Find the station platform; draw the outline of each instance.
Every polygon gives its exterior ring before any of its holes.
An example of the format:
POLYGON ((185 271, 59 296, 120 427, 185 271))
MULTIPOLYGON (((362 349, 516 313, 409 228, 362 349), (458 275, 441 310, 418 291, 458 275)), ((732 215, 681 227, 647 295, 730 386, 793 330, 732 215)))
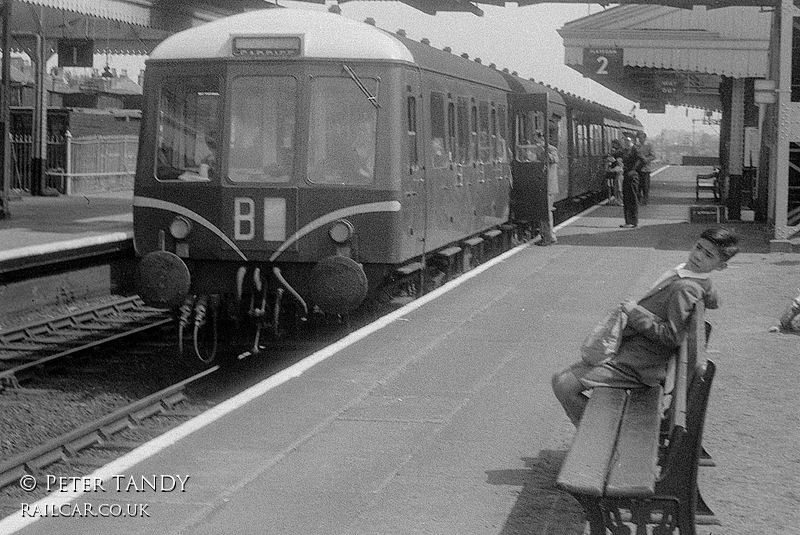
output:
POLYGON ((73 196, 45 197, 19 196, 12 198, 9 206, 10 218, 0 219, 0 274, 31 262, 44 255, 52 255, 107 244, 132 243, 132 191, 73 196))
MULTIPOLYGON (((554 484, 574 431, 550 389, 551 375, 578 359, 580 341, 615 303, 642 295, 661 272, 680 263, 706 225, 686 222, 694 196, 693 177, 687 169, 669 168, 653 176, 650 205, 642 207, 639 229, 621 229, 622 207, 601 206, 557 228, 558 244, 544 248, 524 244, 255 386, 93 473, 104 485, 93 492, 57 492, 0 521, 0 533, 38 534, 347 535, 522 535, 581 535, 585 528, 581 506, 554 484), (86 516, 87 503, 95 510, 122 511, 132 516, 116 518, 86 516), (159 489, 136 491, 155 477, 159 489)), ((701 469, 699 488, 723 525, 702 526, 697 533, 718 535, 791 534, 797 530, 800 475, 797 450, 800 362, 796 335, 767 332, 794 296, 800 277, 800 257, 786 253, 770 253, 765 229, 757 223, 732 224, 740 234, 742 252, 714 277, 723 305, 706 316, 714 325, 709 355, 718 365, 703 440, 718 466, 701 469)))

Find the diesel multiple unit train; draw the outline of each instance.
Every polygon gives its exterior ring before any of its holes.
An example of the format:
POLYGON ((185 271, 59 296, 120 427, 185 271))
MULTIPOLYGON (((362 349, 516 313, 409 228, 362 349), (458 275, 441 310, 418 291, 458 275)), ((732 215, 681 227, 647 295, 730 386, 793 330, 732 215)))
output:
POLYGON ((180 350, 207 363, 218 357, 226 334, 245 331, 254 334, 253 350, 290 318, 301 319, 313 311, 343 316, 398 279, 430 276, 433 267, 445 271, 447 258, 465 257, 476 243, 487 249, 517 224, 530 228, 546 216, 546 143, 556 147, 559 153, 557 206, 604 188, 602 159, 613 139, 642 129, 638 121, 611 109, 444 50, 335 14, 306 10, 268 9, 221 19, 171 36, 154 50, 147 61, 145 95, 133 204, 135 246, 139 260, 139 292, 148 303, 178 310, 180 350))

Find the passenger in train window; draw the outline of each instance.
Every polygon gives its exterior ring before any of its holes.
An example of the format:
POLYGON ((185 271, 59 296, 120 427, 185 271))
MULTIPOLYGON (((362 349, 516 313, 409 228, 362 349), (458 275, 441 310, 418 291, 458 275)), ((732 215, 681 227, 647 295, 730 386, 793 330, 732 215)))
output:
POLYGON ((580 360, 552 376, 552 387, 555 395, 574 425, 578 425, 587 403, 586 393, 595 387, 607 387, 625 389, 641 388, 664 384, 670 363, 679 347, 695 303, 703 298, 706 308, 718 308, 718 297, 712 288, 710 276, 713 272, 726 269, 728 260, 738 253, 738 237, 732 230, 722 227, 705 229, 688 253, 687 261, 663 273, 640 300, 621 303, 628 318, 619 349, 609 361, 599 365, 592 365, 580 360))
POLYGON ((623 228, 638 228, 638 220, 639 172, 644 161, 639 152, 635 147, 632 138, 624 137, 623 144, 622 156, 624 171, 624 176, 622 190, 625 223, 619 227, 623 228))
POLYGON ((541 131, 535 131, 533 140, 525 139, 517 144, 517 160, 521 162, 544 162, 545 144, 543 135, 541 131))
POLYGON ((213 130, 209 130, 204 133, 203 139, 205 147, 203 149, 198 168, 198 175, 204 180, 215 179, 217 175, 217 156, 218 150, 217 133, 213 130))

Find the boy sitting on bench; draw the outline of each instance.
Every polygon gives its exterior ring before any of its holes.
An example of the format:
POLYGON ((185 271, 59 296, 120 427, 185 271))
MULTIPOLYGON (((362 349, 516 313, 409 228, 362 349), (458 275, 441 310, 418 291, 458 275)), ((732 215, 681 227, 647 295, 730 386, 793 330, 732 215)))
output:
POLYGON ((705 230, 689 253, 688 260, 663 274, 648 293, 639 302, 629 301, 622 304, 629 317, 619 350, 609 363, 593 367, 580 360, 552 377, 552 386, 556 397, 562 405, 573 424, 577 427, 588 401, 585 392, 599 386, 625 389, 640 388, 662 384, 666 377, 669 360, 678 348, 694 305, 700 298, 705 299, 706 308, 716 308, 715 298, 711 291, 710 273, 727 268, 727 261, 738 252, 738 236, 728 228, 717 227, 705 230))

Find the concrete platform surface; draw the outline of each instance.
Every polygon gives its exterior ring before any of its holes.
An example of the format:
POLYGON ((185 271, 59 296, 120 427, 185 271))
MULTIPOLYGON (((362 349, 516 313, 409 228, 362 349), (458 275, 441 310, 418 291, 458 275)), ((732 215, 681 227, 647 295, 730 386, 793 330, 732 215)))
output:
MULTIPOLYGON (((317 363, 259 385, 95 473, 104 479, 104 489, 78 495, 52 494, 48 503, 68 503, 63 516, 32 520, 33 504, 0 522, 0 533, 41 534, 201 534, 472 535, 495 534, 580 535, 585 529, 581 507, 554 483, 574 431, 550 390, 550 375, 576 360, 582 339, 610 307, 626 298, 640 296, 662 271, 681 262, 705 225, 689 224, 684 181, 667 170, 656 176, 650 205, 643 208, 640 229, 619 229, 623 208, 603 206, 558 230, 558 245, 547 247, 523 246, 423 305, 408 308, 367 334, 315 358, 317 363), (183 478, 184 488, 136 491, 157 475, 157 485, 183 478), (86 507, 102 508, 133 514, 123 518, 86 517, 86 507)), ((767 332, 793 297, 800 278, 800 257, 768 252, 767 229, 750 223, 734 225, 742 237, 742 252, 714 279, 724 304, 707 315, 714 326, 710 348, 718 370, 711 396, 704 443, 718 466, 701 469, 700 489, 723 525, 699 527, 699 535, 743 535, 766 533, 792 535, 800 524, 800 459, 798 449, 798 336, 767 332)), ((40 502, 39 516, 48 511, 40 502)))

